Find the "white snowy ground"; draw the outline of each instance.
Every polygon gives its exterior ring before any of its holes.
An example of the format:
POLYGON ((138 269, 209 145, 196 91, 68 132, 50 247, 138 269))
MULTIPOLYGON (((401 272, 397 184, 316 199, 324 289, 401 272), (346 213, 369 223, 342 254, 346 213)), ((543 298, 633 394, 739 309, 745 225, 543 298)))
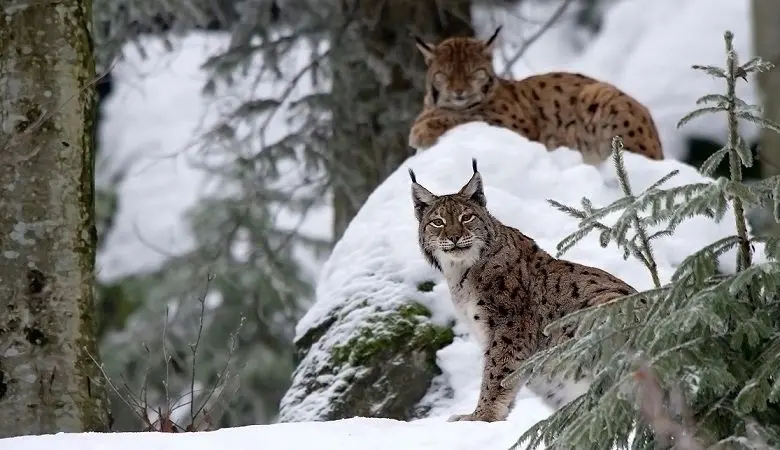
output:
POLYGON ((62 434, 32 437, 23 437, 0 440, 0 447, 4 450, 50 450, 54 448, 62 450, 202 450, 227 449, 288 450, 422 450, 505 450, 515 443, 518 435, 517 423, 503 422, 487 424, 461 422, 456 424, 443 422, 433 419, 409 423, 385 419, 356 418, 338 421, 266 425, 218 430, 213 432, 172 434, 156 433, 121 433, 105 435, 93 433, 79 434, 62 434))
MULTIPOLYGON (((102 281, 156 269, 169 255, 183 253, 192 243, 182 214, 209 190, 206 176, 192 164, 191 140, 215 114, 199 93, 206 76, 198 66, 228 41, 225 34, 194 33, 176 41, 173 54, 147 48, 151 58, 143 62, 133 55, 115 68, 116 90, 104 109, 107 119, 99 133, 107 152, 101 160, 103 177, 120 168, 131 169, 120 187, 120 206, 113 230, 98 261, 102 281)), ((512 70, 515 76, 552 69, 580 70, 612 82, 648 104, 658 123, 668 156, 681 155, 681 137, 692 134, 716 138, 724 136, 721 118, 706 119, 677 131, 673 125, 701 94, 722 90, 718 82, 690 69, 691 64, 723 64, 722 33, 728 28, 736 34, 735 46, 744 60, 752 56, 748 0, 624 0, 609 12, 601 35, 581 54, 560 44, 555 34, 541 38, 512 70)), ((615 197, 617 191, 610 171, 602 173, 577 163, 578 156, 565 148, 548 155, 513 134, 472 123, 452 132, 443 146, 411 159, 376 192, 350 228, 353 237, 376 222, 368 216, 376 214, 400 234, 387 249, 388 262, 411 259, 401 272, 406 282, 437 275, 415 253, 406 166, 413 166, 421 182, 438 194, 455 189, 470 176, 470 157, 477 157, 486 183, 489 205, 497 216, 536 238, 548 250, 572 228, 562 214, 548 215, 544 198, 576 203, 582 194, 604 201, 615 197), (433 160, 440 170, 431 170, 433 160), (471 141, 475 148, 463 147, 471 141)), ((258 444, 275 450, 312 448, 437 449, 507 448, 529 424, 549 414, 539 401, 524 394, 507 423, 486 424, 441 422, 448 413, 469 411, 474 405, 478 385, 477 350, 471 340, 461 339, 439 352, 441 367, 457 392, 454 398, 434 411, 435 417, 410 423, 358 418, 334 422, 267 425, 195 434, 80 434, 13 438, 0 441, 3 450, 45 450, 53 447, 120 450, 185 448, 195 450, 227 446, 242 447, 258 444)), ((354 237, 340 243, 322 278, 317 304, 298 326, 299 333, 338 300, 334 280, 347 278, 354 265, 337 272, 334 262, 352 255, 351 264, 359 261, 354 237)), ((610 270, 640 288, 649 285, 644 272, 633 263, 624 263, 617 254, 590 241, 573 250, 567 257, 610 270)), ((694 224, 659 251, 665 277, 687 250, 731 231, 726 220, 721 228, 707 222, 693 232, 694 224)), ((646 183, 679 165, 672 160, 653 164, 626 155, 635 184, 646 183)), ((452 313, 440 286, 430 294, 429 302, 441 320, 452 313)), ((327 210, 303 224, 310 230, 330 229, 327 210)), ((513 27, 505 27, 502 38, 508 47, 531 32, 509 32, 513 27)), ((756 101, 751 88, 739 87, 744 100, 756 101)), ((693 171, 684 169, 677 182, 697 178, 693 171)), ((487 34, 492 23, 479 27, 487 34)))

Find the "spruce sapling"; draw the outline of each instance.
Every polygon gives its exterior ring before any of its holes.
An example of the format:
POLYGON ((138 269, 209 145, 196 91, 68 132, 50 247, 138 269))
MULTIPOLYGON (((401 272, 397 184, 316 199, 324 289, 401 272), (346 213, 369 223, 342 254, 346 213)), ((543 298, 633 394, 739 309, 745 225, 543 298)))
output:
POLYGON ((589 367, 595 380, 588 392, 523 433, 514 448, 527 441, 529 450, 543 444, 547 449, 674 448, 682 450, 725 448, 776 448, 780 443, 780 299, 777 293, 780 286, 779 237, 759 238, 749 236, 745 208, 772 203, 776 220, 780 223, 780 177, 769 178, 749 186, 742 182, 741 169, 753 163, 749 148, 737 132, 740 119, 780 132, 779 125, 759 116, 759 109, 736 97, 736 83, 751 73, 772 67, 757 57, 741 65, 732 44, 733 33, 725 32, 727 67, 693 66, 726 81, 726 94, 709 94, 696 101, 702 107, 682 118, 678 126, 707 113, 726 112, 729 137, 726 145, 711 156, 699 170, 708 177, 728 154, 729 177, 668 188, 661 187, 677 174, 671 173, 635 196, 621 156, 621 139, 613 140, 613 160, 625 196, 604 207, 595 207, 585 198, 580 209, 549 201, 553 206, 579 220, 579 229, 558 244, 559 255, 591 232, 598 231, 603 248, 612 242, 623 250, 625 259, 633 255, 648 268, 655 288, 569 315, 545 330, 577 323, 576 337, 557 346, 540 351, 512 376, 576 370, 589 367), (719 222, 730 209, 735 217, 736 234, 719 240, 686 257, 668 280, 661 280, 654 268, 652 241, 672 235, 679 224, 690 217, 703 216, 719 222), (737 272, 728 276, 719 272, 719 257, 736 248, 737 272), (612 225, 605 223, 606 215, 622 212, 612 225), (762 259, 752 248, 765 247, 762 259))

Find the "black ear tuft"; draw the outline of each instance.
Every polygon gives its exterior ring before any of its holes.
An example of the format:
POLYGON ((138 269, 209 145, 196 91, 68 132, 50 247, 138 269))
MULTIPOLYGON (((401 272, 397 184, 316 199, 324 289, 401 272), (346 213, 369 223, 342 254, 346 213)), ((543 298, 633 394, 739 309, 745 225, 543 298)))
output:
POLYGON ((469 181, 463 186, 459 192, 459 194, 468 198, 474 201, 482 207, 486 207, 486 198, 484 194, 481 176, 476 169, 476 159, 472 159, 472 165, 474 172, 469 181))
POLYGON ((488 39, 485 43, 486 48, 487 47, 491 47, 497 37, 499 33, 502 28, 502 26, 498 26, 494 33, 488 39))
POLYGON ((410 167, 408 170, 412 182, 415 183, 416 183, 416 177, 412 169, 410 167))
POLYGON ((426 65, 429 65, 432 61, 435 48, 435 45, 429 43, 424 41, 420 38, 418 36, 414 36, 416 46, 423 56, 426 65))
POLYGON ((413 35, 414 39, 418 45, 429 52, 433 50, 430 45, 417 35, 413 35))

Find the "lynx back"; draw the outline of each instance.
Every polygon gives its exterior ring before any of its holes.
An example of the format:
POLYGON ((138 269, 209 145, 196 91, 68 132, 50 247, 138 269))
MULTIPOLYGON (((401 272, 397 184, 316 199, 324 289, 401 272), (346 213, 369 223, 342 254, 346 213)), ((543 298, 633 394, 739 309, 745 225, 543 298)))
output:
POLYGON ((616 135, 622 135, 627 151, 642 154, 651 159, 664 159, 657 129, 648 109, 634 98, 612 85, 577 73, 561 72, 544 73, 519 80, 501 78, 495 72, 492 62, 493 47, 500 29, 485 41, 473 38, 451 37, 436 45, 417 39, 417 46, 423 55, 427 65, 425 93, 422 112, 417 117, 410 131, 409 145, 419 151, 424 150, 435 144, 439 137, 451 128, 467 122, 480 121, 510 129, 530 140, 542 143, 550 150, 563 146, 580 151, 586 164, 598 164, 609 156, 611 139, 616 135))

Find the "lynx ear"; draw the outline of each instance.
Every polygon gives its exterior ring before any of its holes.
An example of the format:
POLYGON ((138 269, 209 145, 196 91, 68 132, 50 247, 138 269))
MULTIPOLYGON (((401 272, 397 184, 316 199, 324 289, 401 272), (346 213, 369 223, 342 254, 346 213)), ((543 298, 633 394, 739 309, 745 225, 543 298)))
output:
POLYGON ((430 64, 430 63, 433 58, 433 53, 435 46, 422 40, 419 36, 414 36, 415 41, 417 49, 422 53, 426 65, 430 64))
POLYGON ((502 28, 502 26, 499 26, 489 38, 484 43, 486 50, 491 51, 493 50, 493 46, 502 28))
POLYGON ((409 170, 409 174, 412 181, 412 186, 411 191, 415 214, 418 221, 421 221, 424 212, 438 197, 425 188, 416 181, 416 177, 411 167, 409 170))
POLYGON ((475 158, 472 158, 473 175, 466 185, 463 186, 458 194, 467 197, 481 206, 486 208, 486 198, 484 194, 481 176, 477 169, 477 162, 475 158))

